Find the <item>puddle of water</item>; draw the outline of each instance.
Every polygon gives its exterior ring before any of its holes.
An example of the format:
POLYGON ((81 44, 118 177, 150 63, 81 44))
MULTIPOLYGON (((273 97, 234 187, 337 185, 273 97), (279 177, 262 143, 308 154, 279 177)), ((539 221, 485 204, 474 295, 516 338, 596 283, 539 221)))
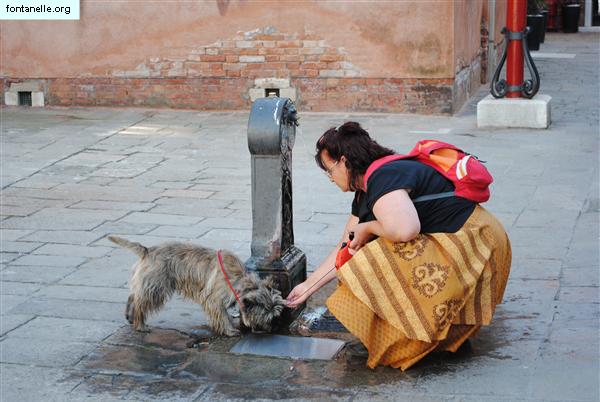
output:
POLYGON ((230 351, 239 354, 251 354, 255 355, 301 359, 331 360, 337 355, 344 346, 345 342, 339 340, 320 338, 294 337, 279 335, 268 335, 250 334, 238 342, 230 351))

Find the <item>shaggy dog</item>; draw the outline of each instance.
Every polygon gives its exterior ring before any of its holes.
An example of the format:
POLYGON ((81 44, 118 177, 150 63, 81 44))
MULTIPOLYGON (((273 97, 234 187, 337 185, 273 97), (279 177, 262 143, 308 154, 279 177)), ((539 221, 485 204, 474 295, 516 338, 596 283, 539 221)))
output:
POLYGON ((148 315, 160 309, 175 292, 201 305, 208 317, 210 326, 217 334, 236 337, 244 326, 256 332, 271 332, 277 319, 283 311, 284 303, 280 291, 274 288, 271 278, 264 280, 259 279, 255 274, 247 274, 240 260, 233 253, 222 251, 223 266, 231 284, 241 301, 241 309, 228 285, 219 263, 216 250, 178 242, 167 243, 148 248, 140 244, 115 236, 108 236, 109 241, 132 251, 141 258, 132 267, 133 273, 129 284, 130 292, 125 313, 127 319, 137 331, 148 331, 144 321, 148 315))

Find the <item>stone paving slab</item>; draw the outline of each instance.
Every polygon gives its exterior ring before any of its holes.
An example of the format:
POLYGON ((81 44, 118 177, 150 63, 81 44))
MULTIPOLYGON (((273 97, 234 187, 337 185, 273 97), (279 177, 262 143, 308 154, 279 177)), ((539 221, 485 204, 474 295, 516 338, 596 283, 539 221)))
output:
POLYGON ((69 300, 40 297, 36 298, 23 299, 18 305, 8 310, 7 313, 12 314, 24 314, 48 317, 59 317, 73 319, 84 319, 104 321, 123 322, 124 303, 117 303, 96 301, 80 300, 75 301, 69 300))
POLYGON ((112 211, 104 210, 100 211, 64 208, 45 208, 26 217, 10 217, 2 221, 3 227, 18 229, 38 229, 42 230, 50 228, 58 230, 88 230, 92 229, 108 220, 115 220, 125 216, 127 213, 120 211, 112 211))
POLYGON ((86 286, 68 285, 50 285, 39 290, 35 295, 36 297, 61 299, 70 300, 78 300, 101 301, 119 303, 124 303, 129 294, 129 290, 125 288, 105 287, 96 287, 86 284, 86 286))
POLYGON ((3 241, 1 244, 2 250, 3 252, 23 254, 32 252, 37 249, 44 246, 44 244, 40 243, 16 241, 3 241))
POLYGON ((28 254, 20 257, 11 262, 11 266, 38 266, 61 267, 75 267, 85 262, 87 258, 82 256, 58 255, 40 255, 28 254))
POLYGON ((89 343, 65 341, 56 342, 54 339, 22 338, 14 338, 9 336, 2 341, 3 352, 0 358, 0 363, 35 365, 47 367, 71 367, 97 347, 94 343, 89 343))
MULTIPOLYGON (((474 114, 477 100, 488 94, 485 87, 454 117, 383 114, 303 113, 294 148, 293 177, 295 244, 306 253, 308 269, 312 271, 338 241, 353 195, 340 193, 313 164, 314 143, 323 131, 346 120, 359 120, 379 142, 406 152, 419 138, 434 137, 463 147, 483 159, 495 177, 492 200, 484 205, 504 223, 513 244, 513 267, 504 298, 491 325, 482 329, 469 348, 455 355, 433 354, 406 372, 388 368, 366 369, 364 355, 349 346, 335 361, 318 362, 232 355, 227 351, 238 339, 216 339, 188 348, 190 331, 205 328, 206 318, 199 306, 176 297, 148 321, 151 334, 136 334, 123 319, 130 268, 137 256, 110 243, 105 237, 113 233, 150 246, 168 240, 191 241, 211 247, 232 249, 243 261, 249 257, 252 223, 251 208, 250 159, 246 137, 248 113, 99 108, 0 109, 2 120, 1 134, 0 338, 1 400, 63 401, 152 400, 208 401, 257 399, 310 400, 513 401, 598 401, 600 303, 598 252, 600 196, 598 158, 599 97, 589 96, 599 91, 597 33, 572 35, 548 34, 543 51, 576 54, 573 59, 535 59, 542 78, 542 93, 552 95, 553 122, 548 130, 508 129, 477 129, 474 114)), ((320 308, 335 283, 315 294, 308 305, 320 308)))
MULTIPOLYGON (((2 387, 0 394, 3 400, 10 401, 45 401, 60 402, 69 400, 76 401, 77 397, 70 398, 69 393, 80 383, 79 379, 68 380, 68 375, 61 369, 19 364, 2 364, 2 387), (33 387, 31 382, 23 380, 28 378, 35 379, 35 384, 33 387)), ((102 399, 93 397, 88 400, 101 400, 102 399)))
POLYGON ((6 333, 10 332, 32 320, 36 318, 34 315, 20 314, 4 314, 0 320, 0 337, 3 337, 6 333))
POLYGON ((123 326, 123 323, 116 323, 104 321, 80 320, 50 317, 38 317, 29 321, 10 333, 9 338, 24 339, 32 338, 39 339, 68 341, 79 342, 86 342, 95 343, 103 340, 123 326))
POLYGON ((35 255, 56 256, 68 255, 84 257, 95 258, 101 257, 112 251, 112 248, 97 246, 87 246, 64 244, 58 244, 48 243, 40 247, 36 247, 31 253, 35 255))
POLYGON ((39 230, 37 231, 22 231, 29 233, 19 237, 19 240, 26 242, 36 242, 54 244, 83 245, 88 245, 101 238, 105 234, 95 233, 93 231, 75 230, 77 231, 65 230, 39 230))
POLYGON ((0 280, 6 282, 6 287, 13 288, 13 282, 16 286, 20 286, 23 284, 31 285, 32 284, 48 284, 56 282, 64 278, 71 273, 76 271, 76 267, 64 267, 34 266, 22 266, 12 265, 3 269, 0 273, 0 280))
POLYGON ((0 281, 0 294, 22 295, 26 296, 38 291, 42 285, 34 283, 18 282, 7 282, 7 283, 0 281))
POLYGON ((96 262, 94 264, 72 271, 67 275, 63 276, 57 283, 61 285, 78 285, 83 286, 106 287, 121 288, 125 286, 129 278, 129 269, 132 264, 123 264, 114 266, 109 264, 104 267, 98 268, 96 262))

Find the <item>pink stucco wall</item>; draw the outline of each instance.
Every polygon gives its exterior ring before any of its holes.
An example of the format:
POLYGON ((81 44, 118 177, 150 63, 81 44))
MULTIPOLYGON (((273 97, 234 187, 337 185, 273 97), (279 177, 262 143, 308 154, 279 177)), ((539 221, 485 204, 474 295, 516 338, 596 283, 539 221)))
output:
POLYGON ((356 65, 365 77, 426 77, 435 78, 452 76, 452 41, 453 15, 452 3, 447 1, 357 2, 334 2, 312 1, 280 2, 225 0, 193 2, 96 2, 81 0, 81 21, 3 21, 3 53, 2 74, 8 76, 57 77, 92 76, 110 76, 116 71, 128 71, 151 59, 184 57, 196 48, 233 37, 240 31, 247 32, 271 26, 281 33, 307 32, 323 38, 329 46, 344 49, 350 62, 356 65))
MULTIPOLYGON (((15 82, 34 80, 44 90, 49 105, 139 105, 194 108, 247 108, 250 103, 249 91, 255 84, 253 79, 268 77, 286 78, 296 90, 304 110, 339 110, 444 113, 455 111, 476 88, 481 48, 480 24, 487 0, 453 0, 343 1, 304 0, 275 1, 267 0, 209 0, 189 2, 99 1, 81 0, 80 21, 2 21, 0 77, 5 91, 15 82)), ((505 0, 498 0, 499 9, 505 6, 505 0)))
POLYGON ((459 71, 463 68, 469 66, 478 55, 481 47, 481 36, 480 34, 484 1, 462 0, 454 0, 454 62, 455 72, 459 71))

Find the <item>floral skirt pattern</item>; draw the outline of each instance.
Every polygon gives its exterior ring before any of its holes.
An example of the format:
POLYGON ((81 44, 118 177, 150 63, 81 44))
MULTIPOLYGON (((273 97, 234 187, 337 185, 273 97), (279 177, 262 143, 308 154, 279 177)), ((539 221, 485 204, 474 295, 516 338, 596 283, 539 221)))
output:
POLYGON ((369 351, 368 366, 387 365, 405 370, 433 350, 455 351, 469 337, 474 335, 482 325, 489 325, 496 305, 501 302, 508 277, 511 261, 511 246, 505 231, 497 219, 478 205, 463 227, 456 233, 422 234, 410 242, 392 243, 380 238, 367 244, 337 272, 340 285, 327 301, 328 308, 345 327, 362 341, 369 351))

